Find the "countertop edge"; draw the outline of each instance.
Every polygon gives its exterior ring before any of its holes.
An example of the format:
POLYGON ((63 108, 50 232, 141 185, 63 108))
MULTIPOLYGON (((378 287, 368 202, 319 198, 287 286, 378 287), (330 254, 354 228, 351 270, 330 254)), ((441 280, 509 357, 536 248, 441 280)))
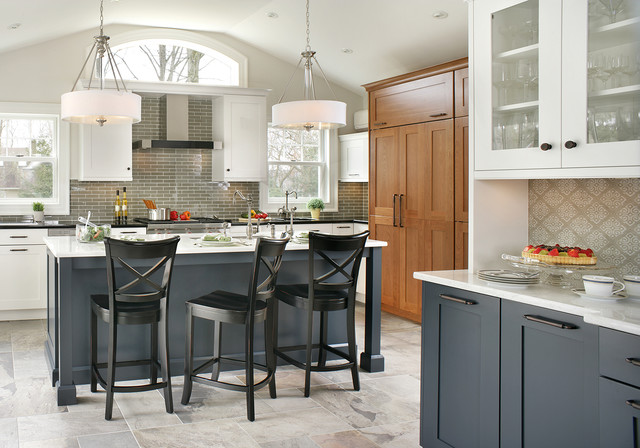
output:
POLYGON ((475 275, 467 270, 458 270, 454 271, 430 271, 414 272, 413 277, 418 280, 466 290, 499 298, 581 316, 585 323, 596 325, 640 336, 640 302, 626 300, 614 303, 594 301, 580 298, 569 290, 559 288, 548 285, 534 285, 523 289, 491 284, 478 279, 475 275))

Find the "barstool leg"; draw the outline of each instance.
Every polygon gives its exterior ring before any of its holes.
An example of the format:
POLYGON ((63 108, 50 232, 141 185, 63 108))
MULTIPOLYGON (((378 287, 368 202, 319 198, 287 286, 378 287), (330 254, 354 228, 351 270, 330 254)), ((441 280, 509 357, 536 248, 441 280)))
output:
POLYGON ((277 362, 275 352, 275 346, 274 341, 275 337, 274 332, 275 325, 274 321, 277 320, 277 315, 275 310, 277 309, 277 298, 273 298, 269 300, 267 307, 267 317, 264 324, 265 342, 265 348, 267 371, 267 375, 271 375, 271 380, 269 383, 269 391, 272 399, 276 398, 276 390, 275 375, 277 367, 277 362))
POLYGON ((245 336, 245 349, 246 363, 245 374, 247 390, 246 394, 247 408, 247 417, 249 421, 255 421, 255 415, 254 394, 255 390, 254 379, 254 361, 253 344, 254 330, 253 326, 247 326, 247 330, 245 336))
POLYGON ((220 370, 221 368, 220 364, 221 342, 221 333, 222 323, 219 321, 213 321, 214 326, 213 333, 214 337, 213 344, 213 359, 218 361, 214 362, 212 366, 212 372, 211 379, 215 381, 219 379, 220 370))
POLYGON ((189 305, 187 303, 186 322, 186 338, 185 357, 184 378, 183 393, 181 403, 186 406, 189 402, 192 389, 192 381, 191 377, 193 369, 193 335, 194 337, 193 328, 193 319, 192 311, 189 305))
MULTIPOLYGON (((171 383, 170 364, 170 360, 168 342, 168 325, 166 311, 163 311, 158 327, 159 329, 159 336, 161 348, 161 367, 163 382, 165 383, 164 392, 165 405, 167 413, 173 413, 173 401, 171 383)), ((166 305, 161 308, 166 310, 166 305)), ((166 298, 161 299, 166 301, 166 298)))
POLYGON ((91 392, 97 392, 97 379, 94 370, 97 364, 97 317, 91 308, 91 316, 90 320, 91 330, 91 339, 90 343, 91 357, 90 380, 90 388, 91 392))
POLYGON ((358 365, 355 328, 355 298, 351 298, 347 310, 347 329, 348 349, 350 361, 353 362, 351 369, 353 385, 355 391, 359 391, 360 389, 358 365))
POLYGON ((304 396, 309 398, 310 394, 310 384, 312 352, 312 347, 313 343, 312 339, 313 335, 313 302, 311 299, 308 303, 307 316, 307 338, 306 351, 305 374, 305 383, 304 396))
POLYGON ((111 420, 112 416, 113 403, 114 399, 115 372, 116 368, 117 329, 117 325, 115 321, 116 317, 112 315, 110 316, 109 329, 108 358, 107 371, 106 397, 105 420, 111 420))
POLYGON ((326 365, 327 354, 327 350, 325 348, 327 345, 328 321, 328 312, 324 311, 320 313, 320 337, 319 352, 318 365, 322 367, 326 365))
POLYGON ((157 364, 158 360, 158 324, 153 322, 150 326, 151 336, 151 353, 150 357, 152 361, 150 365, 150 379, 152 384, 156 384, 158 376, 157 364))

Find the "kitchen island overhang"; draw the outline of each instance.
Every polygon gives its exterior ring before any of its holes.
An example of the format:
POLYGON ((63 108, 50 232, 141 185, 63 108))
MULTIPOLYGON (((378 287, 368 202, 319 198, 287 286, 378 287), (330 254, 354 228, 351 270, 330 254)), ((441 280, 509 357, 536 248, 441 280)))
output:
MULTIPOLYGON (((45 351, 51 375, 52 385, 57 388, 58 405, 76 404, 76 385, 89 383, 89 342, 90 294, 107 293, 105 247, 100 243, 79 243, 72 237, 46 237, 48 270, 47 281, 47 336, 45 351)), ((169 310, 171 372, 174 377, 183 373, 185 324, 185 301, 217 289, 225 289, 245 294, 254 251, 252 241, 230 247, 202 247, 197 244, 198 235, 190 234, 182 237, 178 247, 171 284, 169 310)), ((385 242, 368 240, 363 256, 367 259, 366 268, 365 320, 364 350, 360 357, 360 368, 370 372, 384 371, 384 358, 380 352, 381 274, 381 255, 385 242)), ((306 281, 307 275, 308 245, 288 243, 278 281, 283 284, 306 281)), ((119 332, 119 353, 125 359, 141 358, 147 356, 151 333, 146 327, 126 326, 119 332), (136 341, 128 346, 127 341, 136 341)), ((296 345, 305 340, 304 316, 298 310, 280 307, 279 318, 279 338, 281 345, 296 345)), ((200 345, 196 356, 204 357, 211 352, 213 336, 207 324, 194 329, 200 345)), ((346 342, 345 322, 339 315, 329 320, 330 343, 341 344, 346 342)), ((223 354, 241 353, 244 335, 240 332, 224 339, 223 354)), ((99 326, 99 353, 106 353, 106 326, 99 326)), ((131 368, 118 380, 144 377, 147 371, 131 368)), ((256 338, 256 347, 263 347, 263 341, 256 338)), ((222 331, 231 332, 238 330, 230 326, 222 331)))

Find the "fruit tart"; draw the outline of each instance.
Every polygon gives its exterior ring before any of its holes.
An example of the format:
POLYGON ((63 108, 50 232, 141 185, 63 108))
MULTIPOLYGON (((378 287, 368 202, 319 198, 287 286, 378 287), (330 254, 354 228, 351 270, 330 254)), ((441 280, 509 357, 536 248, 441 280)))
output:
POLYGON ((523 250, 521 255, 525 258, 536 259, 547 264, 564 265, 596 265, 597 258, 591 249, 582 249, 578 247, 561 246, 557 244, 553 246, 547 245, 528 245, 523 250))

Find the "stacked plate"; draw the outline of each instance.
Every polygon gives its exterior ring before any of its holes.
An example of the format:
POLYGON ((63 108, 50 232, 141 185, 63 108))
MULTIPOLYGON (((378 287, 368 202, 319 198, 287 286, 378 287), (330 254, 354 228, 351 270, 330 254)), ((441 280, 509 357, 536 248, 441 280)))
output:
POLYGON ((538 272, 533 273, 527 272, 507 270, 480 270, 477 274, 479 279, 491 282, 512 285, 524 286, 538 284, 540 280, 540 277, 538 272))

